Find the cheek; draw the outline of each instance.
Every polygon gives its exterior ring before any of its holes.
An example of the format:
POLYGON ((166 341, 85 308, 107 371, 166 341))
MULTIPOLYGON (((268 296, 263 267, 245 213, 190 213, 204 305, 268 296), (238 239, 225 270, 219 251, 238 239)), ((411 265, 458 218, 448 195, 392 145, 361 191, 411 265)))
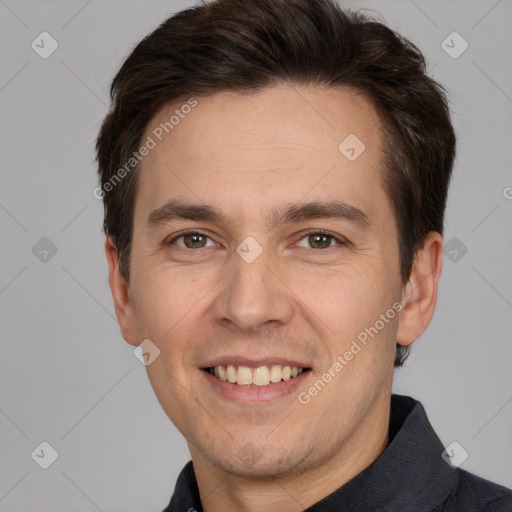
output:
POLYGON ((334 271, 315 279, 302 279, 301 286, 297 288, 297 296, 301 299, 302 313, 327 342, 332 359, 348 350, 353 342, 359 340, 362 349, 354 359, 365 359, 375 357, 370 352, 388 351, 396 328, 397 315, 395 310, 391 309, 394 301, 393 286, 384 272, 380 277, 374 268, 360 269, 346 269, 334 271))
POLYGON ((186 270, 175 271, 165 268, 157 269, 141 268, 142 272, 134 272, 134 299, 136 310, 137 320, 140 336, 153 339, 164 347, 168 345, 168 340, 173 339, 173 348, 178 348, 181 336, 175 336, 196 312, 200 304, 201 298, 206 292, 205 286, 197 276, 189 275, 186 270))

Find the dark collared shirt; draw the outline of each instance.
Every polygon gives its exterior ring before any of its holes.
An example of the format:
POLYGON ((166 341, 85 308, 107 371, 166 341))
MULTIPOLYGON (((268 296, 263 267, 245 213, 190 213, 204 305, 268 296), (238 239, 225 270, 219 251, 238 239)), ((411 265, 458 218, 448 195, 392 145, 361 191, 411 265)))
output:
MULTIPOLYGON (((389 434, 390 442, 382 454, 368 467, 336 491, 309 508, 309 512, 474 512, 512 512, 512 491, 474 475, 462 469, 452 467, 442 456, 444 448, 429 422, 423 407, 418 401, 406 396, 392 395, 389 434)), ((188 462, 180 474, 170 503, 164 512, 203 512, 192 462, 188 462)))

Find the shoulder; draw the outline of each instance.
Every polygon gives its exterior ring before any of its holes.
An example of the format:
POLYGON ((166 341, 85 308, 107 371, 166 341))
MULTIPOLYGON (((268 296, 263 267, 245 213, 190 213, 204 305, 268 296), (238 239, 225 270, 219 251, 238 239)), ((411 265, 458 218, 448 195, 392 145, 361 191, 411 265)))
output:
POLYGON ((457 484, 453 489, 445 502, 435 512, 455 512, 459 511, 470 512, 512 512, 512 490, 487 480, 464 470, 457 469, 457 484))

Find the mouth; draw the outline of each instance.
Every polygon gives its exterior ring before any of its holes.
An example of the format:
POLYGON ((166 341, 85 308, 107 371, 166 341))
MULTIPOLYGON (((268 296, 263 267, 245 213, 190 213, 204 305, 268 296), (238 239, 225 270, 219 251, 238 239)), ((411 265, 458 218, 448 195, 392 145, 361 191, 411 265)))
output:
POLYGON ((264 387, 271 386, 294 379, 300 376, 304 373, 310 371, 310 368, 304 367, 277 364, 252 367, 242 365, 228 364, 226 365, 219 365, 202 368, 203 370, 223 382, 229 383, 237 386, 252 387, 264 387))

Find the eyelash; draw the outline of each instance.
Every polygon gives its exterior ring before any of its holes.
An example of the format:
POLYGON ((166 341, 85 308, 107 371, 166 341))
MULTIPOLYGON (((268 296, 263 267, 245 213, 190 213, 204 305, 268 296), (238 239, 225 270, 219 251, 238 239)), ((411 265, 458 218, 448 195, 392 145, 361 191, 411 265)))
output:
MULTIPOLYGON (((317 253, 321 251, 326 252, 330 249, 338 250, 348 245, 348 241, 342 238, 339 238, 327 231, 319 229, 315 229, 304 232, 299 240, 300 241, 306 237, 315 234, 327 236, 338 242, 339 246, 338 247, 332 246, 322 249, 309 248, 310 251, 317 253)), ((179 233, 170 240, 164 243, 167 245, 172 245, 177 240, 188 235, 199 235, 212 239, 207 233, 200 230, 187 230, 179 233)), ((206 249, 206 247, 194 249, 179 247, 179 248, 191 253, 193 253, 206 249)))

